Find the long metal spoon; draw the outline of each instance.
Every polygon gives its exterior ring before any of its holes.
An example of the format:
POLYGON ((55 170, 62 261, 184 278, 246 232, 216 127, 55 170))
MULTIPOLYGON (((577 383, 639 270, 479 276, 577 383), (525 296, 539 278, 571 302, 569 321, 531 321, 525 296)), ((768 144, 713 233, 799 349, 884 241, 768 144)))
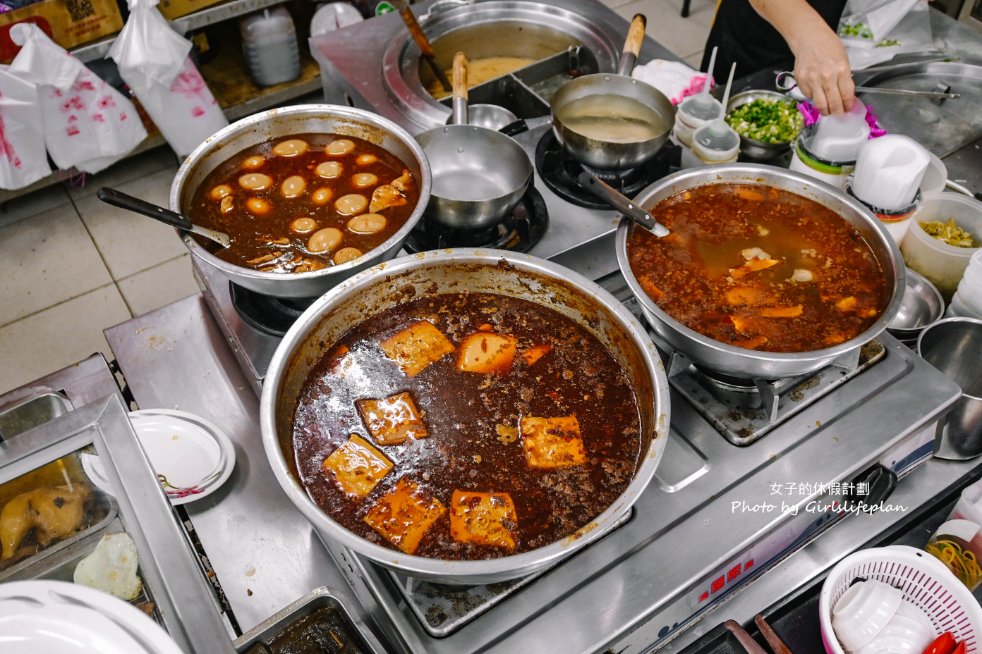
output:
POLYGON ((228 234, 193 224, 186 217, 154 204, 107 187, 102 187, 97 192, 97 197, 108 204, 144 215, 181 230, 197 234, 228 248, 232 242, 228 234))
POLYGON ((659 237, 667 236, 670 232, 667 227, 658 222, 648 211, 637 205, 635 203, 591 172, 584 170, 578 176, 579 183, 604 199, 631 220, 652 232, 659 237))
POLYGON ((955 99, 960 97, 959 93, 902 89, 860 86, 856 86, 854 90, 858 93, 867 93, 891 95, 902 95, 923 97, 927 97, 937 99, 955 99))

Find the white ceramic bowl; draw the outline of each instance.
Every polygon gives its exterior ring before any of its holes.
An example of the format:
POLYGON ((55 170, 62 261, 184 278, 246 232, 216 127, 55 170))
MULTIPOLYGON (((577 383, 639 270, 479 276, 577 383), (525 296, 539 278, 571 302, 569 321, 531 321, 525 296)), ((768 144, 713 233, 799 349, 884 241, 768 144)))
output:
POLYGON ((883 582, 875 580, 868 580, 852 584, 835 604, 832 611, 832 626, 836 636, 847 651, 855 651, 871 642, 887 625, 894 616, 903 600, 901 591, 883 582))

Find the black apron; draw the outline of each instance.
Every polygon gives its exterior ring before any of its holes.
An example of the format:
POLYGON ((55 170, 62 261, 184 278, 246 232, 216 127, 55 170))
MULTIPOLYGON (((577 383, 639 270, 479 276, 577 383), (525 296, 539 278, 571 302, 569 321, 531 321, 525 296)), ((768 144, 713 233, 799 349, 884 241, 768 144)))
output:
MULTIPOLYGON (((757 13, 747 0, 719 0, 716 16, 707 41, 700 70, 706 71, 713 46, 719 47, 714 68, 714 77, 718 83, 725 83, 732 62, 736 62, 735 78, 741 78, 766 68, 792 70, 794 59, 792 52, 779 32, 757 13)), ((847 0, 808 0, 810 4, 833 30, 837 29, 840 17, 847 0)))

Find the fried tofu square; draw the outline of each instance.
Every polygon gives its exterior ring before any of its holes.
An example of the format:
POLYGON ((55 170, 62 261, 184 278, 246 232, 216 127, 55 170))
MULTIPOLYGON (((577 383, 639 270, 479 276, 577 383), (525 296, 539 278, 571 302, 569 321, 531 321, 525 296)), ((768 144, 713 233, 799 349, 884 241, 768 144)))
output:
POLYGON ((520 419, 520 431, 527 464, 533 468, 559 468, 580 465, 586 462, 586 454, 577 419, 575 415, 560 417, 546 418, 527 416, 520 419))
POLYGON ((485 546, 491 546, 514 550, 516 546, 517 516, 513 501, 508 493, 498 493, 455 490, 452 497, 450 511, 450 528, 453 539, 459 542, 467 542, 485 546))
POLYGON ((399 393, 380 399, 368 399, 356 400, 355 404, 369 433, 379 445, 395 445, 403 443, 410 438, 426 438, 429 434, 421 415, 409 391, 399 393))
POLYGON ((418 374, 437 361, 454 350, 454 346, 439 329, 430 322, 422 319, 400 331, 381 342, 380 346, 384 354, 390 359, 396 362, 407 376, 412 377, 418 374))
POLYGON ((517 342, 515 337, 488 332, 480 331, 465 338, 460 348, 456 366, 459 371, 488 374, 508 372, 511 368, 517 349, 517 342))
POLYGON ((429 496, 412 480, 405 477, 399 479, 394 488, 379 499, 370 509, 363 519, 371 528, 404 553, 413 554, 428 530, 446 511, 446 507, 437 499, 429 496))
POLYGON ((376 486, 393 468, 393 464, 380 452, 367 441, 356 434, 352 434, 348 440, 332 452, 322 463, 322 472, 326 475, 331 476, 345 494, 355 497, 363 497, 369 494, 376 486))

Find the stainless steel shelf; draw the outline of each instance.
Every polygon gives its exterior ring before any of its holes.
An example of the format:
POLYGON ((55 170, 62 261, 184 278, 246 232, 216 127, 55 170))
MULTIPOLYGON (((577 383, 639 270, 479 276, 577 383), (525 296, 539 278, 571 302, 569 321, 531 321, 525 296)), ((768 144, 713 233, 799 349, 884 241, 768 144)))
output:
MULTIPOLYGON (((230 19, 267 8, 281 3, 285 0, 230 0, 170 21, 175 30, 182 34, 230 19)), ((87 62, 105 57, 115 39, 115 35, 110 37, 81 46, 71 51, 80 61, 87 62)))

